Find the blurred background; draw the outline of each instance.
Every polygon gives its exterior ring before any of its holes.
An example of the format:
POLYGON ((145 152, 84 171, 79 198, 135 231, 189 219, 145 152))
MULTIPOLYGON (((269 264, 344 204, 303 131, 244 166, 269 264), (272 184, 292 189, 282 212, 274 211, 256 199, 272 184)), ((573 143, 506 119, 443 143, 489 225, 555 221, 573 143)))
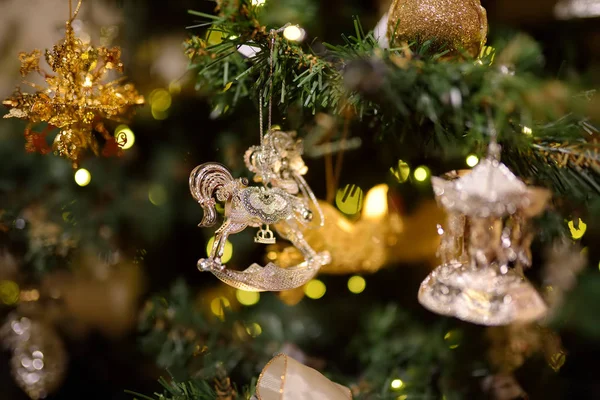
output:
MULTIPOLYGON (((73 25, 77 35, 99 45, 120 45, 126 74, 147 100, 126 128, 131 145, 120 159, 88 158, 82 165, 89 173, 89 179, 75 180, 69 163, 57 157, 24 153, 23 121, 2 120, 0 126, 0 294, 0 318, 6 319, 17 301, 32 303, 35 312, 42 313, 62 342, 68 362, 63 383, 49 399, 132 399, 125 389, 148 394, 159 390, 158 377, 168 375, 152 354, 143 351, 138 327, 148 297, 165 292, 180 278, 190 287, 195 306, 219 317, 210 304, 215 298, 236 296, 211 275, 197 272, 196 260, 204 255, 211 232, 196 227, 203 214, 187 190, 189 171, 202 162, 219 161, 229 166, 235 175, 243 174, 242 152, 257 141, 257 108, 248 101, 223 119, 209 104, 188 65, 183 45, 197 19, 187 14, 188 9, 214 13, 214 2, 197 0, 87 0, 73 25)), ((367 288, 348 289, 348 276, 326 275, 319 278, 327 290, 320 296, 301 291, 280 296, 271 293, 261 294, 259 304, 238 298, 238 309, 249 303, 248 311, 268 316, 270 326, 279 326, 281 341, 292 343, 317 360, 316 367, 330 366, 336 373, 350 375, 360 372, 363 361, 348 357, 348 349, 370 342, 348 338, 367 329, 367 309, 387 310, 391 303, 405 316, 398 323, 399 332, 417 320, 423 330, 411 333, 417 338, 433 326, 441 332, 440 345, 453 350, 449 359, 456 365, 489 342, 487 329, 436 316, 422 309, 415 296, 420 282, 435 265, 435 225, 444 219, 433 203, 427 176, 423 181, 413 179, 390 190, 389 207, 403 217, 409 233, 399 238, 399 251, 407 254, 388 268, 364 277, 367 288)), ((592 90, 600 85, 600 0, 482 0, 490 23, 489 41, 515 31, 525 31, 541 43, 545 57, 545 75, 574 80, 592 90)), ((550 352, 559 359, 549 362, 542 356, 523 362, 512 374, 531 399, 571 398, 576 399, 600 398, 597 362, 600 355, 599 264, 600 221, 586 219, 587 229, 580 242, 589 263, 583 288, 575 289, 574 308, 559 328, 563 350, 550 352)), ((69 7, 66 0, 0 0, 0 97, 7 98, 20 81, 18 52, 50 48, 63 37, 69 7)), ((352 17, 357 14, 366 30, 372 29, 389 7, 389 0, 297 0, 279 19, 300 24, 314 42, 341 43, 341 34, 354 32, 352 17)), ((338 186, 355 185, 365 194, 375 185, 390 182, 388 157, 374 158, 379 146, 369 134, 369 127, 357 124, 350 135, 363 139, 361 149, 346 154, 338 186)), ((229 266, 240 269, 265 257, 265 248, 254 245, 251 231, 231 237, 232 257, 229 266)), ((11 351, 0 354, 0 391, 2 399, 19 400, 29 398, 11 378, 11 351)), ((308 181, 319 198, 326 199, 325 163, 322 157, 308 158, 308 181)), ((469 399, 469 385, 482 389, 474 365, 463 363, 471 378, 462 384, 469 399)), ((419 161, 433 174, 442 174, 450 166, 424 159, 419 161)), ((301 130, 324 123, 317 120, 294 123, 301 130)), ((541 244, 533 248, 538 265, 545 253, 541 244)), ((531 278, 540 282, 540 268, 533 267, 531 278)), ((262 366, 257 358, 255 371, 237 376, 257 375, 262 366)), ((443 398, 433 392, 430 398, 443 398)))

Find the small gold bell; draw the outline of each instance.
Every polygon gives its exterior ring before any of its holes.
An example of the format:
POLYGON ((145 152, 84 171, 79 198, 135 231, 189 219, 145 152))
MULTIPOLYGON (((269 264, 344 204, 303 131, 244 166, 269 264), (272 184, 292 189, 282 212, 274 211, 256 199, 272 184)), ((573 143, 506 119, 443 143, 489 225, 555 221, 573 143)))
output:
POLYGON ((268 225, 266 225, 265 228, 261 227, 259 231, 257 233, 254 239, 255 243, 268 244, 274 244, 276 243, 276 239, 272 231, 270 230, 268 225))

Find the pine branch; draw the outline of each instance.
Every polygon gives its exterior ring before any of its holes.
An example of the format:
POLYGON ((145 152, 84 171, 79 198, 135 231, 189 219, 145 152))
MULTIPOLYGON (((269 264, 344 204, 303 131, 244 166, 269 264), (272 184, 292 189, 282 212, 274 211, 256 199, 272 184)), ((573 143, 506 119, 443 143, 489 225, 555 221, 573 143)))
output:
POLYGON ((170 382, 166 381, 163 377, 159 381, 164 389, 164 393, 154 393, 155 397, 151 397, 138 393, 130 391, 126 391, 126 393, 133 395, 134 399, 145 400, 213 400, 218 399, 217 393, 213 389, 206 381, 195 381, 177 382, 174 380, 170 382))
MULTIPOLYGON (((405 44, 398 48, 382 49, 371 32, 366 34, 356 19, 354 36, 342 36, 344 43, 340 45, 324 44, 326 51, 317 55, 307 46, 276 36, 273 97, 283 113, 291 107, 305 110, 311 114, 321 111, 333 114, 347 114, 348 110, 377 128, 377 139, 396 150, 398 158, 409 161, 417 156, 451 159, 482 149, 489 140, 487 109, 495 116, 499 138, 509 156, 504 158, 510 166, 522 162, 510 156, 526 157, 525 179, 540 171, 547 180, 535 179, 560 194, 583 198, 589 195, 600 196, 599 174, 585 134, 576 117, 560 118, 570 110, 575 109, 580 101, 565 84, 540 78, 539 73, 542 58, 539 46, 526 36, 518 36, 494 52, 489 51, 479 59, 448 62, 438 61, 444 53, 426 57, 430 42, 418 47, 405 44), (554 156, 572 154, 566 166, 554 156), (523 134, 524 127, 535 130, 536 135, 523 134), (550 145, 549 137, 561 138, 550 145)), ((219 2, 219 17, 213 18, 207 38, 220 34, 216 44, 210 45, 207 40, 195 35, 187 44, 192 61, 191 68, 198 72, 198 89, 214 96, 216 110, 222 113, 229 111, 245 98, 269 97, 268 84, 269 27, 261 24, 262 13, 268 13, 268 6, 255 8, 249 0, 219 2), (254 46, 258 51, 254 57, 245 59, 236 49, 241 45, 254 46)))

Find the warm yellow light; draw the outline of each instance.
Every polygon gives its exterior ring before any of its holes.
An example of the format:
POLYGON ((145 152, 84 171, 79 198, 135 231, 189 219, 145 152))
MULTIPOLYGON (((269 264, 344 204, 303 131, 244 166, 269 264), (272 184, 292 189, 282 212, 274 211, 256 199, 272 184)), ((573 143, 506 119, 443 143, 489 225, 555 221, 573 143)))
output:
POLYGON ((366 286, 366 281, 363 277, 359 276, 352 276, 348 281, 348 289, 353 293, 357 294, 361 293, 365 290, 366 286))
POLYGON ((285 38, 291 41, 299 41, 303 40, 305 35, 305 31, 303 29, 296 25, 290 25, 284 29, 283 34, 285 38))
POLYGON ((77 184, 78 185, 83 187, 88 185, 91 181, 91 175, 89 171, 83 168, 81 168, 76 171, 74 175, 74 179, 77 184))
POLYGON ((167 198, 167 194, 165 189, 162 185, 158 184, 154 184, 150 186, 148 196, 149 200, 153 205, 158 206, 162 205, 166 202, 167 198))
POLYGON ((392 389, 397 390, 401 389, 404 385, 403 381, 400 379, 394 379, 393 381, 392 379, 391 385, 390 385, 392 389))
POLYGON ((90 74, 87 74, 84 81, 83 86, 84 87, 92 87, 92 78, 90 74))
POLYGON ((225 297, 221 297, 214 298, 211 302, 210 307, 212 313, 216 316, 222 319, 223 319, 225 314, 225 310, 230 308, 230 301, 225 297))
POLYGON ((408 395, 402 395, 400 396, 399 396, 395 399, 398 400, 406 400, 408 399, 408 395))
POLYGON ((181 91, 181 84, 177 81, 172 81, 169 85, 168 89, 170 93, 175 95, 180 93, 181 91))
POLYGON ((336 223, 337 224, 339 228, 348 233, 352 233, 354 230, 354 225, 344 217, 340 216, 336 223))
POLYGON ((151 106, 153 110, 155 110, 159 112, 163 112, 170 108, 172 101, 172 97, 168 90, 160 88, 161 89, 156 89, 152 91, 149 97, 149 101, 151 106))
POLYGON ((124 145, 120 147, 124 150, 127 150, 133 146, 135 142, 135 136, 131 129, 126 125, 119 125, 115 130, 115 135, 114 135, 118 142, 120 142, 119 137, 125 137, 124 145))
POLYGON ((470 167, 475 167, 479 162, 479 158, 475 155, 469 155, 466 159, 466 164, 470 167))
POLYGON ((319 299, 323 297, 326 292, 326 288, 325 284, 321 281, 317 279, 313 279, 305 285, 304 290, 306 296, 312 299, 319 299))
POLYGON ((363 217, 369 219, 381 219, 387 214, 388 210, 388 203, 387 199, 388 187, 386 184, 381 184, 372 188, 367 194, 365 198, 364 204, 363 217))
POLYGON ((32 289, 30 290, 24 290, 20 292, 19 297, 21 301, 30 302, 39 300, 40 294, 39 296, 39 291, 36 289, 32 289))
POLYGON ((410 171, 411 171, 409 164, 399 159, 397 168, 392 168, 390 169, 392 173, 400 183, 403 183, 407 181, 410 175, 410 171))
POLYGON ((580 219, 579 220, 579 226, 580 227, 576 228, 573 220, 568 222, 568 226, 569 228, 573 239, 577 240, 582 238, 584 235, 587 229, 587 225, 580 219))
POLYGON ((263 6, 266 2, 266 0, 252 0, 252 5, 257 6, 263 6))
POLYGON ((417 181, 422 182, 426 181, 429 175, 429 170, 425 167, 422 166, 415 169, 414 173, 414 177, 417 181))
POLYGON ((238 289, 237 291, 236 289, 236 298, 240 304, 247 306, 251 306, 254 305, 258 303, 260 299, 260 293, 258 292, 251 292, 238 289))
MULTIPOLYGON (((227 240, 226 241, 223 253, 221 260, 222 263, 226 263, 231 260, 233 253, 233 247, 232 243, 227 240)), ((206 249, 207 255, 210 255, 215 239, 214 235, 208 242, 207 245, 206 249)))
POLYGON ((533 131, 530 127, 524 126, 522 128, 522 133, 526 134, 527 135, 532 135, 533 131))
POLYGON ((18 284, 12 281, 6 280, 2 280, 4 281, 0 281, 0 299, 4 304, 9 305, 15 304, 19 300, 20 290, 18 284))
POLYGON ((262 332, 262 328, 258 323, 254 322, 246 327, 246 331, 251 337, 255 337, 259 336, 262 332))
POLYGON ((337 206, 339 210, 348 215, 354 215, 358 213, 361 209, 363 205, 363 192, 361 188, 353 184, 348 184, 344 188, 337 190, 335 201, 337 206))
POLYGON ((154 119, 157 120, 165 120, 168 116, 168 112, 166 111, 160 111, 153 108, 151 109, 151 113, 154 119))

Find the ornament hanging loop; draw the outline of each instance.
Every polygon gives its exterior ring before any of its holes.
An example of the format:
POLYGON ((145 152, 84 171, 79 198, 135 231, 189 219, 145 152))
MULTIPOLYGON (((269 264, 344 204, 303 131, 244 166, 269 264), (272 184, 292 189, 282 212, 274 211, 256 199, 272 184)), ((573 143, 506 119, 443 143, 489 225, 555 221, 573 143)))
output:
POLYGON ((79 0, 76 7, 74 12, 72 12, 72 0, 69 0, 69 19, 67 23, 69 25, 74 21, 78 14, 83 0, 79 0))
POLYGON ((498 134, 491 111, 489 107, 485 109, 488 122, 488 133, 490 137, 490 141, 488 147, 488 152, 487 157, 491 160, 500 161, 501 147, 498 143, 498 134))
MULTIPOLYGON (((274 79, 274 61, 275 43, 276 35, 284 31, 283 30, 292 24, 288 23, 278 29, 271 29, 269 32, 269 73, 268 78, 269 82, 268 103, 268 115, 267 128, 266 132, 270 132, 272 127, 272 110, 274 79)), ((260 94, 259 97, 259 113, 260 135, 260 139, 261 147, 263 144, 264 131, 263 128, 263 103, 262 101, 264 94, 260 94)))

